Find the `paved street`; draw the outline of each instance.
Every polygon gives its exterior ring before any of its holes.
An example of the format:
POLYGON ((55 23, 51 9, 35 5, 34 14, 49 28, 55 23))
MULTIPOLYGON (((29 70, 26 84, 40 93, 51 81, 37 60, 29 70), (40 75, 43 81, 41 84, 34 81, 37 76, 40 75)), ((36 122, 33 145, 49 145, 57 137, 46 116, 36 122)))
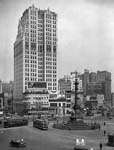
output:
POLYGON ((26 141, 27 145, 27 147, 23 149, 28 150, 45 150, 43 149, 50 150, 59 150, 57 149, 64 150, 70 150, 71 148, 69 144, 71 142, 69 137, 67 137, 68 133, 66 134, 60 134, 60 131, 58 132, 52 129, 47 130, 49 131, 44 131, 34 128, 31 126, 26 127, 25 125, 25 127, 21 127, 6 129, 0 132, 0 149, 3 150, 10 150, 15 149, 17 148, 13 148, 9 147, 9 143, 10 139, 15 138, 22 138, 26 141), (66 139, 63 138, 66 137, 66 139))
MULTIPOLYGON (((73 150, 73 148, 75 141, 76 138, 81 138, 85 139, 85 144, 95 148, 98 150, 99 144, 100 141, 104 143, 104 147, 103 150, 111 150, 114 148, 110 147, 106 147, 105 142, 106 144, 107 138, 103 136, 103 129, 94 131, 66 131, 54 129, 51 127, 52 125, 51 123, 48 131, 43 131, 35 128, 30 125, 28 126, 13 128, 8 129, 0 130, 0 150, 16 150, 16 148, 13 148, 9 147, 9 141, 13 138, 23 138, 25 141, 27 145, 27 147, 22 149, 29 150, 68 150, 73 150)), ((113 126, 113 124, 110 125, 113 126)), ((109 124, 108 125, 109 127, 109 124)))

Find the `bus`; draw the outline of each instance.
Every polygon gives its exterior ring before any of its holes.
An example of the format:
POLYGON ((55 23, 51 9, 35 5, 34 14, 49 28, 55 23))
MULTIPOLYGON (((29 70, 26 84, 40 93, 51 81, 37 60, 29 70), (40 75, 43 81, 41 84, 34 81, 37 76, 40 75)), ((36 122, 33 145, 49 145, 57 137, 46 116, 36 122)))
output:
POLYGON ((44 130, 48 130, 48 122, 42 119, 35 119, 33 122, 33 127, 34 127, 44 130))

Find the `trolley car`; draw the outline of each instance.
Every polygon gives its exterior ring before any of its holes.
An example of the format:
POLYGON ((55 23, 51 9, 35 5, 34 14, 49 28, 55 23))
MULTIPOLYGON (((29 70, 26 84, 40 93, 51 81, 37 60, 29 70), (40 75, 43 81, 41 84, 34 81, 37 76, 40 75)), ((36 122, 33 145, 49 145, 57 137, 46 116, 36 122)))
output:
POLYGON ((33 122, 33 127, 34 127, 44 130, 48 130, 48 122, 46 120, 40 119, 35 119, 33 122))

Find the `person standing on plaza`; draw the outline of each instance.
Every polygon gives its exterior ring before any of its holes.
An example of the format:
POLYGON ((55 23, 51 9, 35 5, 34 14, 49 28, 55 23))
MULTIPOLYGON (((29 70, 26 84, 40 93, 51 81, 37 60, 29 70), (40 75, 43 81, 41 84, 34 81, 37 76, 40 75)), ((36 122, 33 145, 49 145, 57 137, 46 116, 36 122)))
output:
POLYGON ((106 122, 104 122, 104 126, 106 126, 106 122))
POLYGON ((101 128, 100 124, 99 123, 98 129, 99 127, 99 132, 101 128))
POLYGON ((106 135, 106 131, 104 129, 104 137, 106 135))
POLYGON ((99 146, 100 150, 102 150, 102 143, 100 142, 99 146))

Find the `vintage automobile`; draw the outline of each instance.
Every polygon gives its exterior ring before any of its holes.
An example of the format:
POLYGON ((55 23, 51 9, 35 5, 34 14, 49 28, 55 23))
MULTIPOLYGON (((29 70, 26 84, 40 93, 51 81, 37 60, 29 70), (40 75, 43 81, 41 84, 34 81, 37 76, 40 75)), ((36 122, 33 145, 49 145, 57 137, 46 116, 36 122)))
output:
POLYGON ((10 141, 10 146, 13 147, 26 147, 26 145, 23 139, 17 139, 19 140, 13 139, 10 141))
POLYGON ((75 147, 74 145, 74 150, 89 150, 89 149, 83 146, 80 146, 76 145, 75 147))

